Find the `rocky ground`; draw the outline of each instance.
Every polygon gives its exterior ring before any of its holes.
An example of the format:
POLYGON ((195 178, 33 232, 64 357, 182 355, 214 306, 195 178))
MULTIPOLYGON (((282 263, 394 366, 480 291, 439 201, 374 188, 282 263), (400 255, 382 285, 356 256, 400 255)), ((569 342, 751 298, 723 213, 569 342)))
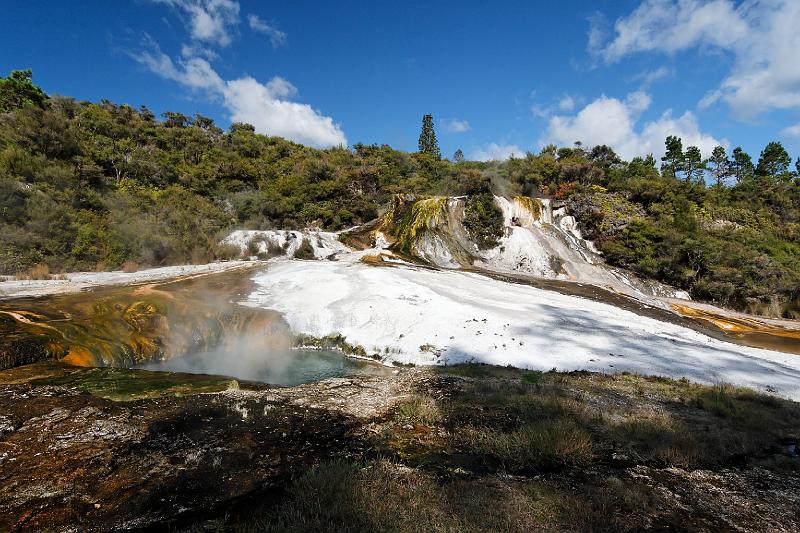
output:
POLYGON ((793 445, 800 422, 800 404, 729 387, 708 387, 661 378, 585 373, 542 373, 474 365, 439 369, 398 369, 392 373, 341 378, 290 388, 232 389, 209 393, 173 392, 131 401, 114 401, 73 388, 39 384, 18 371, 0 374, 0 530, 61 531, 171 530, 396 530, 600 530, 797 531, 800 527, 800 460, 793 445))

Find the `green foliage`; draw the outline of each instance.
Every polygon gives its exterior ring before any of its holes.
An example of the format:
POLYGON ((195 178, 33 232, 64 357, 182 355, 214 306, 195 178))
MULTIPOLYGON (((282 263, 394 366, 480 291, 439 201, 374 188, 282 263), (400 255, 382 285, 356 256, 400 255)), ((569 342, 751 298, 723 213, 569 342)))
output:
POLYGON ((334 230, 373 220, 396 193, 438 194, 454 192, 456 171, 452 163, 424 154, 406 154, 384 146, 355 145, 353 150, 339 148, 316 150, 280 138, 258 135, 250 124, 235 123, 225 133, 206 117, 166 112, 161 123, 150 110, 107 102, 91 103, 60 97, 48 98, 30 83, 30 72, 21 72, 0 80, 3 102, 10 102, 0 115, 0 274, 13 274, 45 261, 53 272, 120 267, 125 260, 135 261, 143 267, 206 260, 230 255, 216 243, 231 228, 300 228, 312 225, 334 230))
POLYGON ((399 248, 410 247, 417 233, 440 221, 447 203, 444 194, 467 195, 464 224, 482 246, 492 246, 502 229, 501 215, 491 199, 491 190, 505 195, 548 196, 566 200, 611 263, 691 291, 692 296, 741 309, 772 315, 800 317, 800 184, 784 146, 774 141, 763 150, 756 170, 749 155, 735 147, 729 161, 720 146, 705 163, 693 146, 684 151, 681 138, 668 137, 661 175, 651 154, 624 162, 607 146, 546 147, 539 153, 492 163, 441 160, 431 115, 425 115, 419 153, 403 153, 384 146, 357 144, 352 148, 313 149, 279 138, 256 134, 251 124, 235 123, 225 133, 206 117, 167 112, 160 123, 150 110, 107 102, 91 103, 47 96, 31 82, 31 71, 16 71, 0 81, 0 274, 13 274, 43 263, 53 272, 118 268, 127 260, 145 267, 227 257, 231 252, 217 245, 224 234, 237 226, 258 229, 316 226, 334 230, 370 221, 398 194, 427 195, 428 199, 410 203, 397 223, 399 248), (717 186, 708 188, 702 178, 706 162, 717 186), (728 175, 737 178, 734 186, 726 187, 728 175))
POLYGON ((315 259, 315 256, 313 247, 308 239, 309 238, 303 238, 301 245, 295 250, 294 255, 295 259, 310 260, 315 259))
POLYGON ((484 191, 469 196, 465 202, 464 219, 463 223, 471 237, 481 249, 495 247, 503 233, 503 216, 502 212, 495 203, 492 193, 488 191, 484 191))
POLYGON ((441 159, 441 152, 436 137, 432 115, 427 114, 423 116, 421 132, 419 138, 418 147, 420 153, 427 154, 437 159, 441 159))
POLYGON ((563 199, 587 236, 595 240, 609 263, 630 269, 642 276, 659 280, 689 291, 693 297, 742 310, 774 316, 800 317, 800 188, 788 170, 789 160, 779 143, 771 143, 762 155, 761 170, 756 173, 749 155, 739 148, 734 149, 730 161, 722 147, 717 147, 705 163, 693 147, 684 150, 680 138, 668 137, 661 175, 652 156, 634 158, 628 163, 618 160, 607 148, 597 147, 593 149, 546 147, 540 154, 507 161, 501 169, 521 190, 535 194, 551 194, 563 199), (702 178, 706 168, 716 187, 707 187, 702 178), (737 179, 732 187, 727 186, 730 175, 737 179))
POLYGON ((431 228, 442 222, 446 216, 447 202, 447 197, 435 197, 416 200, 403 211, 402 219, 398 222, 396 230, 397 244, 398 250, 409 253, 418 235, 427 228, 431 228))
POLYGON ((756 175, 761 176, 766 176, 788 180, 789 169, 791 162, 791 158, 783 146, 780 142, 770 142, 761 153, 756 169, 756 175))
POLYGON ((29 69, 25 70, 13 70, 7 78, 0 78, 0 112, 5 113, 17 109, 35 107, 43 108, 48 96, 37 86, 32 81, 32 71, 29 69))
POLYGON ((677 177, 678 173, 684 169, 684 154, 681 139, 675 136, 667 136, 665 143, 665 155, 661 158, 662 162, 662 174, 673 178, 677 177))

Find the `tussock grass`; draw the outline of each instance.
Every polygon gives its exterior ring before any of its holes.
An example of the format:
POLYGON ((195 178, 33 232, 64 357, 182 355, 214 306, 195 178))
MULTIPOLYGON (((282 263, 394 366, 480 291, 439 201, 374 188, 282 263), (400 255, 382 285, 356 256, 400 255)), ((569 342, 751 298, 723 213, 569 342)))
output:
POLYGON ((483 453, 489 454, 500 459, 505 469, 511 471, 528 471, 567 464, 586 464, 592 459, 592 444, 589 434, 574 421, 562 420, 547 420, 536 423, 528 423, 516 430, 509 432, 488 431, 472 429, 464 433, 470 447, 483 453))
POLYGON ((48 280, 52 279, 51 271, 47 264, 42 263, 34 266, 25 271, 17 276, 18 279, 31 280, 48 280))
POLYGON ((131 260, 126 260, 122 265, 122 271, 125 273, 135 273, 140 269, 140 265, 136 262, 131 260))
POLYGON ((395 415, 395 419, 400 422, 405 423, 432 425, 441 422, 442 416, 437 403, 432 398, 425 396, 415 396, 410 401, 402 403, 396 408, 395 415))
POLYGON ((295 259, 306 260, 313 260, 316 258, 314 253, 314 249, 311 243, 308 239, 304 237, 301 244, 295 251, 293 255, 295 259))

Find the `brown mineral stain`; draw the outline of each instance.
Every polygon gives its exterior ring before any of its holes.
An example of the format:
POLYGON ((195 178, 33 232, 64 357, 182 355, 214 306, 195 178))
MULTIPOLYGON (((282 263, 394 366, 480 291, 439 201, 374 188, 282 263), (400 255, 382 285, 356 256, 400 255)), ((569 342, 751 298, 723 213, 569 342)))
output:
POLYGON ((747 340, 750 345, 758 347, 783 351, 800 355, 800 325, 795 329, 772 324, 755 318, 732 316, 728 316, 687 305, 672 303, 671 308, 682 316, 704 321, 712 324, 729 335, 747 340))

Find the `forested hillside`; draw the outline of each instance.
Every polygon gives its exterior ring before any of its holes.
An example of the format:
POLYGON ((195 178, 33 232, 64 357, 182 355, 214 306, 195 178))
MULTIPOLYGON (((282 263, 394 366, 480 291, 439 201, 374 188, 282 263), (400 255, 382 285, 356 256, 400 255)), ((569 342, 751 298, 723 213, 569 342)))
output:
POLYGON ((251 125, 236 123, 224 132, 210 118, 168 112, 157 118, 150 110, 107 102, 93 103, 44 94, 32 81, 28 70, 0 79, 0 274, 15 274, 44 262, 53 272, 118 268, 126 261, 147 265, 205 261, 238 253, 217 243, 233 227, 257 228, 318 226, 338 230, 374 219, 395 193, 436 194, 485 194, 489 182, 497 193, 546 195, 564 202, 576 215, 590 238, 595 239, 609 262, 691 291, 694 297, 764 314, 797 316, 800 281, 800 181, 788 155, 779 143, 770 143, 755 163, 738 148, 729 156, 721 147, 705 162, 695 147, 683 148, 678 138, 667 138, 667 154, 660 163, 649 155, 624 162, 608 147, 547 147, 539 153, 503 162, 464 162, 460 149, 452 161, 440 158, 429 116, 418 153, 403 153, 384 145, 316 150, 279 138, 256 134, 251 125))

